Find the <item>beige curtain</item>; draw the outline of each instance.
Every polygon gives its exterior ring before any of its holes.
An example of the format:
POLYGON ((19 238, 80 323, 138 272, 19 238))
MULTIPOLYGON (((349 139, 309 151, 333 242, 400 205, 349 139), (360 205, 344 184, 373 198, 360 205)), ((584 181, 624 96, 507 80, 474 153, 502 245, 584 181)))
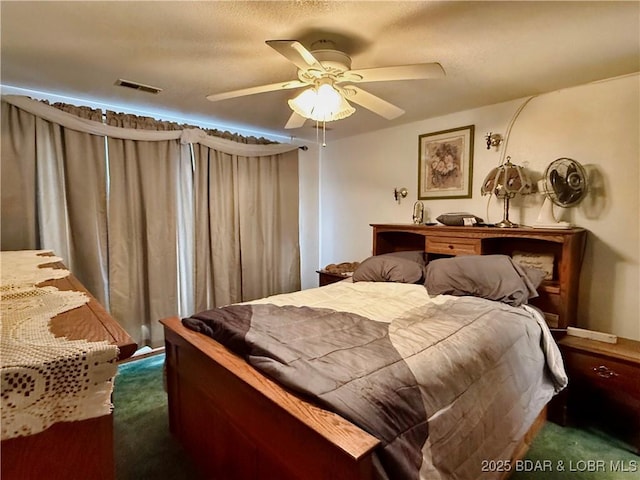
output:
POLYGON ((1 161, 0 165, 1 177, 0 227, 1 231, 1 250, 37 249, 40 247, 38 231, 36 187, 36 153, 35 116, 3 101, 1 107, 1 161))
POLYGON ((212 307, 300 289, 298 229, 298 154, 295 145, 270 144, 262 139, 246 138, 243 143, 211 135, 207 132, 149 118, 107 112, 107 124, 100 122, 100 111, 63 105, 49 106, 23 97, 2 97, 2 249, 50 248, 65 258, 71 269, 140 345, 161 346, 165 338, 158 320, 173 315, 185 316, 212 307))
POLYGON ((242 289, 243 301, 251 300, 278 293, 300 290, 299 230, 298 209, 299 196, 298 187, 298 158, 297 151, 265 157, 238 157, 240 228, 240 247, 242 254, 242 289))
POLYGON ((195 312, 202 311, 214 307, 242 301, 242 283, 239 229, 239 214, 237 165, 232 155, 222 153, 196 143, 193 147, 194 153, 194 194, 195 252, 194 256, 195 312))
MULTIPOLYGON (((109 201, 109 266, 111 313, 140 345, 161 346, 164 341, 164 334, 159 319, 179 314, 177 243, 178 194, 177 181, 180 177, 181 155, 182 147, 179 140, 142 141, 112 138, 108 137, 108 148, 110 188, 109 201)), ((107 112, 107 124, 126 128, 167 129, 170 125, 144 118, 107 112)))
POLYGON ((198 311, 235 302, 246 301, 278 293, 294 291, 300 288, 298 226, 298 156, 296 151, 271 156, 247 157, 226 154, 200 145, 194 145, 195 183, 195 310, 198 311))
MULTIPOLYGON (((108 305, 106 261, 107 247, 106 214, 106 182, 104 137, 68 129, 42 119, 2 102, 3 120, 2 136, 2 249, 50 249, 62 258, 67 266, 102 304, 108 305)), ((81 118, 101 122, 102 111, 68 106, 65 110, 81 118)))

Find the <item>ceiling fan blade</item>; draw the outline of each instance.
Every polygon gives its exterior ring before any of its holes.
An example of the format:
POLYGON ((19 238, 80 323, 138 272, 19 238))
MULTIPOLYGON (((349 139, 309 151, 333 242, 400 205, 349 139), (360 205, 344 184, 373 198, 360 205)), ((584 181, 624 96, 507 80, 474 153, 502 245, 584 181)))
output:
POLYGON ((303 126, 307 119, 301 115, 295 112, 292 112, 292 114, 288 120, 284 128, 287 129, 299 128, 303 126))
POLYGON ((345 91, 347 100, 351 101, 389 120, 399 117, 406 112, 404 110, 384 100, 383 99, 354 86, 348 86, 350 87, 342 89, 345 91))
POLYGON ((307 86, 308 84, 298 80, 293 80, 291 81, 283 82, 253 87, 209 95, 205 98, 210 101, 218 101, 238 97, 279 90, 292 89, 307 86))
POLYGON ((426 79, 441 78, 445 76, 445 71, 439 63, 425 63, 411 65, 393 66, 346 71, 343 78, 339 82, 370 82, 385 81, 408 80, 426 79))
POLYGON ((294 40, 268 40, 266 43, 286 58, 300 69, 306 72, 310 72, 325 73, 326 71, 320 62, 300 43, 294 40))

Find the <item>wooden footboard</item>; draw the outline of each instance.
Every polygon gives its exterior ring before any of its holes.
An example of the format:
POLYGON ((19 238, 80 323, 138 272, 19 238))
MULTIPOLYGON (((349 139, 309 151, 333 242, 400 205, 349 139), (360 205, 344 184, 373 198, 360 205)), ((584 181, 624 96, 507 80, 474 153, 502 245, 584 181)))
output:
POLYGON ((327 479, 361 480, 373 478, 373 451, 379 443, 377 439, 341 417, 313 405, 266 378, 241 359, 216 342, 184 327, 177 317, 161 320, 165 328, 167 385, 169 401, 170 428, 173 434, 180 440, 190 456, 205 473, 215 472, 216 478, 235 479, 259 478, 298 479, 327 479))
POLYGON ((514 467, 517 463, 519 461, 524 459, 536 436, 546 423, 548 409, 546 405, 536 418, 531 426, 524 436, 519 442, 510 459, 510 464, 511 468, 498 477, 502 480, 508 479, 514 471, 514 467))
MULTIPOLYGON (((377 439, 341 417, 318 407, 290 392, 264 376, 240 358, 215 341, 184 327, 177 317, 161 320, 165 328, 167 389, 169 401, 170 427, 173 435, 179 439, 191 457, 206 475, 224 479, 275 478, 282 480, 302 479, 306 480, 325 479, 358 480, 373 479, 373 451, 380 443, 377 439)), ((534 436, 544 423, 546 416, 546 406, 514 452, 511 461, 523 458, 534 436)), ((504 479, 511 472, 505 472, 504 479)))

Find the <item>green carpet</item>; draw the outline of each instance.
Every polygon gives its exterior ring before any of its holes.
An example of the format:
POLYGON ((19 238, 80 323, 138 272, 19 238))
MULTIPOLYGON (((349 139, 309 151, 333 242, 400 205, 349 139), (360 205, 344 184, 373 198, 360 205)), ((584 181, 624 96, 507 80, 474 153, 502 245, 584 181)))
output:
POLYGON ((597 429, 587 428, 563 427, 551 422, 547 422, 532 444, 525 461, 520 463, 521 471, 517 471, 509 478, 513 480, 539 479, 594 480, 628 480, 640 478, 640 457, 632 453, 629 446, 597 429))
MULTIPOLYGON (((167 399, 163 384, 163 369, 164 355, 156 355, 120 365, 115 383, 114 396, 115 451, 117 480, 191 480, 200 478, 190 463, 181 447, 170 435, 168 424, 167 399)), ((640 478, 640 458, 629 451, 625 444, 595 429, 562 427, 548 422, 537 436, 525 460, 516 465, 516 470, 510 478, 514 480, 542 479, 547 480, 628 480, 640 478)))
POLYGON ((161 354, 122 364, 119 367, 115 382, 114 395, 114 433, 116 472, 116 480, 190 480, 199 478, 178 442, 169 434, 167 396, 164 390, 163 371, 164 355, 161 354))

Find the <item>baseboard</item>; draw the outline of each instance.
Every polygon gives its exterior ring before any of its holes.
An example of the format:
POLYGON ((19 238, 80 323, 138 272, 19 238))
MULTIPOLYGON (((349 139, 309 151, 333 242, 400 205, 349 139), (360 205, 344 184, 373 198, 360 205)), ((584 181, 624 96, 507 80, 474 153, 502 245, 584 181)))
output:
POLYGON ((118 364, 124 364, 133 361, 135 361, 149 357, 165 353, 165 347, 164 346, 151 349, 144 349, 143 351, 139 351, 135 353, 130 357, 118 362, 118 364))

